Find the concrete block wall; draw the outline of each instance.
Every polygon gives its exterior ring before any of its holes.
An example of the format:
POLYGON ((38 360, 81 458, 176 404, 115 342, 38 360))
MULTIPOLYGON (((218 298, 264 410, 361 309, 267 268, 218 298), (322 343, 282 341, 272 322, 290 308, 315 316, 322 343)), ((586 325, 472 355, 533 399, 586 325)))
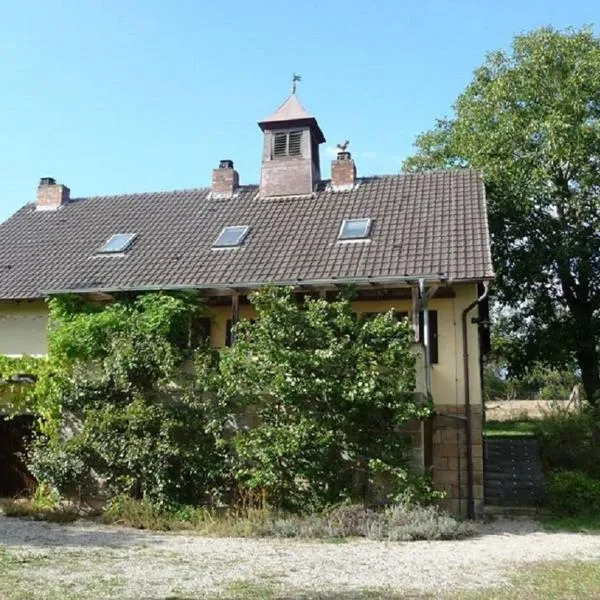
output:
MULTIPOLYGON (((446 493, 446 499, 439 501, 442 507, 452 513, 463 517, 467 517, 467 453, 465 420, 453 417, 465 417, 464 405, 436 405, 437 414, 433 418, 431 448, 433 480, 435 488, 446 493)), ((480 517, 483 513, 484 492, 483 483, 483 457, 482 414, 481 405, 473 405, 471 409, 471 423, 473 474, 473 490, 475 515, 480 517)))

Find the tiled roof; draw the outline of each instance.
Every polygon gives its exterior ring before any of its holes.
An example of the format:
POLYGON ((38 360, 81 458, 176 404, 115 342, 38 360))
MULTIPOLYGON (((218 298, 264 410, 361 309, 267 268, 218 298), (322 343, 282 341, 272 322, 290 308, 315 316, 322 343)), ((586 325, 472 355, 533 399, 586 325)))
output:
POLYGON ((258 122, 262 130, 284 125, 289 126, 293 126, 307 124, 311 126, 316 134, 316 142, 321 143, 326 141, 323 133, 319 126, 315 117, 307 112, 300 102, 294 92, 270 115, 258 122))
POLYGON ((483 181, 475 172, 461 171, 362 178, 351 192, 332 192, 325 181, 311 198, 259 199, 256 186, 243 186, 232 199, 211 199, 210 190, 206 189, 73 199, 57 211, 36 211, 33 204, 26 205, 0 226, 0 298, 36 298, 50 291, 164 288, 184 286, 221 287, 272 282, 287 283, 320 280, 380 279, 438 275, 451 281, 486 279, 493 277, 483 181), (343 218, 373 218, 370 242, 338 242, 337 237, 343 218), (229 225, 248 225, 251 229, 242 247, 213 250, 212 245, 223 228, 229 225), (137 233, 131 248, 122 256, 98 255, 97 250, 115 233, 137 233))
POLYGON ((289 121, 307 119, 314 119, 315 117, 307 112, 305 108, 301 104, 299 100, 295 94, 291 94, 271 115, 261 120, 261 123, 277 122, 282 121, 289 121))

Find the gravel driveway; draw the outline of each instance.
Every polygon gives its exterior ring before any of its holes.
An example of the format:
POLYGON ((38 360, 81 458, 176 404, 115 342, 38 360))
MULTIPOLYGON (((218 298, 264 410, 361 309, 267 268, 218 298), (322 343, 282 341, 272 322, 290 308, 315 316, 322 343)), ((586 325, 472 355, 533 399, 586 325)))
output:
POLYGON ((305 597, 356 597, 360 591, 401 592, 426 592, 443 597, 448 590, 491 585, 502 581, 517 565, 550 560, 600 560, 600 535, 543 532, 536 523, 528 521, 500 521, 480 526, 480 535, 463 541, 391 543, 364 541, 337 543, 292 540, 208 538, 178 533, 153 533, 81 522, 69 525, 58 525, 10 518, 0 515, 0 591, 7 598, 183 598, 256 597, 259 589, 275 590, 289 598, 304 592, 305 597))

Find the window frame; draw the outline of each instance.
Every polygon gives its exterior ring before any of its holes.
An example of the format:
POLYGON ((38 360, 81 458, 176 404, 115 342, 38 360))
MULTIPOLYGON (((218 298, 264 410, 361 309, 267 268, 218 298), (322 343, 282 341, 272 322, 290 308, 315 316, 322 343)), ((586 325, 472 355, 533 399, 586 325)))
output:
POLYGON ((125 253, 129 249, 136 238, 138 237, 136 233, 117 233, 110 236, 101 247, 97 250, 97 254, 102 255, 120 255, 125 253), (116 249, 111 249, 107 248, 115 238, 119 237, 126 237, 125 241, 116 249))
POLYGON ((343 219, 338 234, 338 241, 355 241, 370 240, 370 236, 372 228, 373 219, 369 217, 363 217, 361 218, 357 218, 343 219), (366 227, 364 235, 360 236, 344 237, 344 229, 348 223, 354 222, 358 222, 360 221, 366 221, 366 227))
POLYGON ((221 231, 213 243, 212 247, 216 249, 225 249, 238 248, 243 244, 247 237, 250 231, 250 226, 246 225, 233 225, 231 226, 225 226, 221 231), (233 229, 241 229, 243 230, 239 237, 237 238, 235 243, 218 243, 221 238, 227 231, 233 229))

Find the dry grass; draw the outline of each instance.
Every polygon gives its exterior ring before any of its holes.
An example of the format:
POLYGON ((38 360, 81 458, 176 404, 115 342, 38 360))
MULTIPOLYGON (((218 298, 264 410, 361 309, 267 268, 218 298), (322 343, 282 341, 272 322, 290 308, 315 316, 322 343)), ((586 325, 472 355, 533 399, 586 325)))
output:
POLYGON ((568 400, 560 401, 530 400, 508 400, 504 401, 489 401, 486 405, 486 420, 495 421, 514 421, 532 419, 540 419, 545 413, 549 412, 554 408, 559 408, 563 410, 575 411, 574 405, 568 406, 568 400))
POLYGON ((11 500, 0 500, 0 507, 6 516, 22 518, 28 518, 38 521, 45 521, 57 523, 70 523, 78 519, 80 515, 73 509, 66 507, 49 507, 41 506, 27 499, 11 500))
POLYGON ((125 497, 118 497, 109 507, 103 518, 104 522, 151 530, 192 530, 202 535, 225 537, 268 537, 337 540, 360 537, 380 541, 441 540, 461 539, 473 535, 474 529, 470 523, 461 522, 435 506, 416 506, 394 505, 379 511, 374 511, 359 505, 341 505, 319 513, 300 515, 262 509, 240 510, 228 509, 219 511, 204 507, 182 507, 177 510, 167 511, 161 510, 147 501, 140 501, 125 497))

